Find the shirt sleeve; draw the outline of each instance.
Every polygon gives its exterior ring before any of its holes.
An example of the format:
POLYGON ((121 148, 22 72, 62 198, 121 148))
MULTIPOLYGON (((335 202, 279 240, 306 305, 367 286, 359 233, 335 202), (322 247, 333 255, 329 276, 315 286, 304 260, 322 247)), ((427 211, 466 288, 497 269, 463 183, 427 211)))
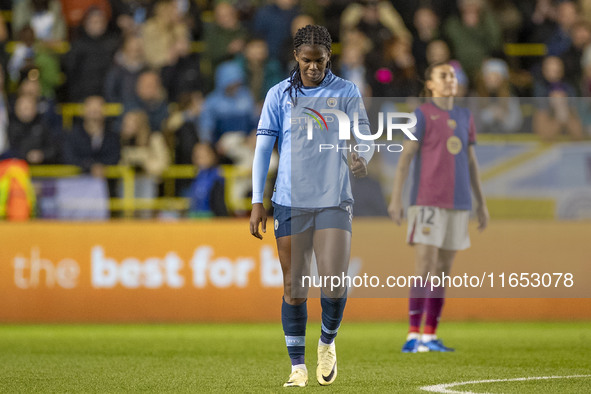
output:
POLYGON ((271 135, 259 134, 257 136, 252 173, 252 184, 253 188, 252 197, 252 204, 263 202, 263 197, 267 173, 268 173, 269 165, 276 139, 276 137, 271 135))
POLYGON ((257 136, 264 135, 275 137, 278 137, 280 132, 282 129, 281 112, 280 110, 281 102, 278 96, 278 88, 271 88, 266 96, 263 106, 260 119, 257 128, 257 136))
MULTIPOLYGON (((418 107, 414 112, 415 115, 417 119, 417 123, 415 127, 410 130, 417 139, 419 143, 421 143, 423 139, 425 134, 426 124, 425 117, 422 110, 418 107)), ((406 136, 405 134, 405 139, 410 139, 406 136)))

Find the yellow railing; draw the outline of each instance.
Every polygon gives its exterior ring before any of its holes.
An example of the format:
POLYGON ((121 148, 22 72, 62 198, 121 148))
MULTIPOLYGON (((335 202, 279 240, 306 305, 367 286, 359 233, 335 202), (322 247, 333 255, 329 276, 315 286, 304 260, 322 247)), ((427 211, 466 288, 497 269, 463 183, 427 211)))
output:
MULTIPOLYGON (((84 105, 80 103, 63 103, 56 108, 56 112, 62 116, 62 124, 64 129, 67 130, 71 129, 73 125, 73 119, 76 117, 82 117, 84 112, 84 105)), ((103 108, 103 113, 105 116, 112 117, 120 116, 123 112, 123 105, 120 103, 106 103, 103 108)))
MULTIPOLYGON (((119 179, 122 184, 123 196, 116 198, 111 198, 109 205, 111 211, 121 211, 125 217, 133 217, 137 210, 163 210, 184 211, 189 208, 189 198, 175 197, 175 180, 182 179, 194 179, 197 173, 195 167, 191 165, 172 165, 167 168, 161 176, 164 183, 164 197, 153 198, 135 198, 135 179, 136 173, 133 168, 126 166, 107 166, 105 176, 109 179, 119 179)), ((250 198, 234 196, 234 188, 238 179, 250 178, 251 172, 250 168, 241 168, 229 165, 221 166, 223 176, 225 180, 225 203, 231 213, 250 211, 250 198)), ((79 167, 68 165, 39 165, 30 167, 32 178, 66 178, 81 175, 82 171, 79 167)))

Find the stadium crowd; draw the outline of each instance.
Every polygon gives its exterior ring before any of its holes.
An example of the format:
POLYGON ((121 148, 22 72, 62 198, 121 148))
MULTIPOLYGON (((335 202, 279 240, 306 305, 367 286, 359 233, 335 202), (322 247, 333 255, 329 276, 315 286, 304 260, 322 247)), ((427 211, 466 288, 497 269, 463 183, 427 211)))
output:
POLYGON ((105 175, 105 166, 120 164, 132 166, 139 175, 135 190, 139 197, 155 197, 162 193, 159 177, 170 164, 194 164, 201 169, 195 183, 178 182, 177 194, 192 197, 192 210, 227 214, 225 207, 211 207, 223 181, 218 164, 231 164, 249 169, 252 162, 255 130, 266 90, 286 77, 294 64, 291 42, 295 30, 308 24, 326 25, 335 43, 332 64, 335 74, 355 82, 365 97, 418 97, 422 88, 422 75, 430 63, 452 60, 464 96, 478 97, 478 132, 507 133, 532 132, 550 140, 563 133, 577 140, 591 135, 591 79, 591 0, 421 0, 316 0, 17 0, 0 2, 0 66, 0 148, 1 158, 17 157, 31 164, 72 164, 99 178, 105 175), (71 127, 64 127, 59 110, 70 103, 83 103, 83 112, 71 127), (105 103, 120 103, 122 110, 114 116, 105 116, 105 103), (530 98, 536 109, 526 120, 525 98, 530 98), (542 105, 538 98, 552 98, 542 105))

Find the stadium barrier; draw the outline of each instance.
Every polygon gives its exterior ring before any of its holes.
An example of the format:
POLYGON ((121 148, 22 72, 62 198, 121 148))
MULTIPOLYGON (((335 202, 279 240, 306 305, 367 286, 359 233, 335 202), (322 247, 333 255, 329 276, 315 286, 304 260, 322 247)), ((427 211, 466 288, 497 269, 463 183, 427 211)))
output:
MULTIPOLYGON (((123 193, 122 197, 109 198, 109 207, 111 211, 122 211, 124 217, 132 218, 138 210, 183 211, 189 209, 189 198, 175 197, 175 188, 174 181, 178 179, 193 179, 197 174, 196 168, 191 165, 171 165, 161 175, 164 185, 165 197, 151 198, 135 198, 135 182, 136 172, 131 166, 107 166, 105 175, 109 179, 117 179, 121 181, 123 193)), ((250 179, 250 169, 229 165, 221 165, 221 170, 226 182, 225 193, 226 206, 230 212, 244 212, 250 210, 250 198, 242 198, 235 195, 234 190, 236 182, 240 179, 250 179)), ((48 178, 61 178, 77 176, 81 175, 81 168, 70 165, 36 165, 30 167, 31 176, 35 179, 48 178)))
MULTIPOLYGON (((162 222, 111 221, 101 223, 29 222, 16 224, 0 223, 4 262, 0 265, 0 322, 197 322, 197 321, 278 321, 281 306, 282 276, 270 227, 262 242, 249 235, 247 219, 162 222)), ((450 292, 443 318, 452 320, 570 320, 591 318, 588 240, 588 224, 578 222, 530 221, 493 221, 485 233, 479 235, 471 225, 473 248, 458 254, 453 273, 504 272, 571 272, 574 274, 574 288, 550 289, 555 296, 545 297, 538 289, 523 289, 511 294, 510 289, 495 288, 491 293, 466 293, 468 297, 459 298, 450 292), (484 294, 484 298, 469 295, 484 294)), ((397 227, 387 220, 355 219, 351 264, 375 275, 413 273, 414 249, 404 244, 405 227, 397 227)), ((359 289, 353 289, 346 312, 347 321, 406 320, 406 288, 397 297, 360 298, 359 289)), ((318 299, 310 299, 310 320, 318 320, 320 315, 318 299)))

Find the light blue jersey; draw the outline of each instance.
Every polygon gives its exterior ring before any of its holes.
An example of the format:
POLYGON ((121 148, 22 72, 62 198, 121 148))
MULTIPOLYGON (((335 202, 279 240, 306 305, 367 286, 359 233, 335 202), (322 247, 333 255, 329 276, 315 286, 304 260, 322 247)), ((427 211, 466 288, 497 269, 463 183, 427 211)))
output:
MULTIPOLYGON (((269 139, 260 136, 268 136, 277 138, 280 157, 277 178, 272 199, 275 203, 285 206, 304 208, 319 208, 339 206, 342 202, 353 202, 350 184, 347 155, 354 150, 354 142, 344 138, 344 132, 357 139, 353 127, 356 121, 359 134, 370 134, 367 116, 358 88, 351 82, 338 77, 328 70, 325 77, 319 87, 305 88, 298 92, 294 105, 288 91, 289 79, 284 80, 270 89, 266 97, 257 130, 257 149, 260 142, 269 145, 269 139)), ((253 172, 264 171, 264 175, 253 173, 253 203, 262 201, 262 189, 267 166, 256 166, 256 152, 253 172), (263 182, 256 181, 262 176, 263 182)), ((370 150, 357 152, 369 162, 373 153, 373 148, 370 150)))

